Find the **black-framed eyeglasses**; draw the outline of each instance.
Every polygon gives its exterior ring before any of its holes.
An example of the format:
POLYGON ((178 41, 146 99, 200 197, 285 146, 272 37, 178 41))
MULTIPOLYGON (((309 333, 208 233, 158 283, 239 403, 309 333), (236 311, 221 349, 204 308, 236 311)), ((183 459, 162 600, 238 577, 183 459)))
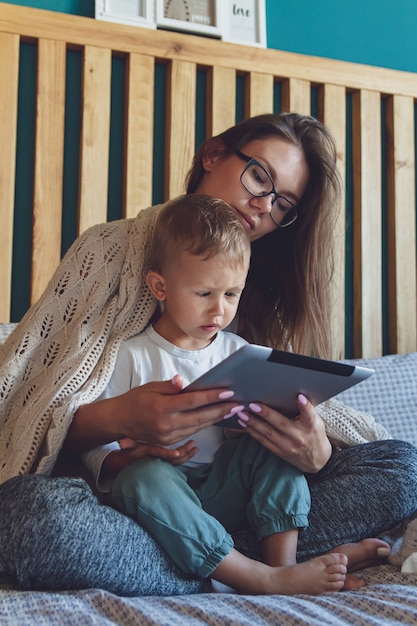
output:
POLYGON ((282 228, 290 225, 297 219, 298 215, 296 205, 286 197, 276 191, 271 177, 265 168, 255 159, 243 153, 239 150, 235 150, 235 154, 247 164, 240 177, 240 181, 248 193, 255 197, 265 197, 273 194, 273 199, 271 205, 271 212, 268 214, 275 225, 282 228))

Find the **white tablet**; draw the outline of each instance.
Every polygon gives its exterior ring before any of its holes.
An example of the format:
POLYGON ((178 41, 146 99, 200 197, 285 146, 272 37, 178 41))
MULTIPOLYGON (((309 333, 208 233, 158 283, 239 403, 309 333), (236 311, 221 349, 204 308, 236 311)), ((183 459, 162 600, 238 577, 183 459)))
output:
MULTIPOLYGON (((248 344, 238 350, 186 387, 184 391, 207 389, 221 387, 233 389, 235 393, 232 399, 246 406, 251 402, 260 402, 278 410, 289 418, 295 417, 299 412, 296 402, 297 395, 302 392, 315 406, 371 376, 374 370, 355 365, 320 359, 273 349, 258 345, 248 344)), ((237 422, 235 416, 217 424, 218 426, 236 427, 237 422)))

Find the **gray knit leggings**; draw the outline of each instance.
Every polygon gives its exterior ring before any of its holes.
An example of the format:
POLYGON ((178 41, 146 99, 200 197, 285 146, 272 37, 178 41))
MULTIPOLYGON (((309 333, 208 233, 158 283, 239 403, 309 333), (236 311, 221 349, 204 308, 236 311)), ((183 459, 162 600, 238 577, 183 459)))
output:
MULTIPOLYGON (((23 589, 78 589, 98 587, 120 595, 168 595, 197 593, 207 589, 207 581, 191 579, 179 571, 144 529, 120 513, 99 503, 83 480, 70 478, 50 478, 28 475, 12 479, 0 486, 0 577, 17 584, 23 589)), ((417 510, 417 449, 409 443, 391 440, 366 444, 336 452, 321 473, 308 476, 312 502, 309 527, 299 534, 299 560, 304 560, 338 545, 377 535, 392 527, 417 510)), ((248 553, 257 548, 252 536, 244 531, 236 540, 236 547, 248 553)))

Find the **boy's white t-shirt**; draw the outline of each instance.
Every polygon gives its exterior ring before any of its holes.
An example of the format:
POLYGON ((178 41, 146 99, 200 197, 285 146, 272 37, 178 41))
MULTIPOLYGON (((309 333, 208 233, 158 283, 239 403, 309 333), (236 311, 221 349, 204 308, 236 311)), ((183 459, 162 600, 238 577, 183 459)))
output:
MULTIPOLYGON (((118 396, 132 388, 149 382, 170 380, 176 374, 181 374, 184 380, 184 386, 190 383, 248 342, 234 333, 220 331, 210 345, 200 350, 191 351, 182 349, 172 344, 157 333, 151 325, 140 334, 122 343, 119 350, 114 370, 108 385, 98 400, 118 396)), ((184 440, 168 447, 176 448, 192 438, 199 449, 198 453, 183 466, 189 469, 205 463, 211 463, 217 450, 224 441, 223 429, 212 425, 196 433, 184 440)), ((108 491, 110 485, 99 479, 103 461, 111 451, 120 449, 118 442, 113 442, 94 449, 82 455, 85 464, 94 477, 97 488, 101 491, 108 491)))

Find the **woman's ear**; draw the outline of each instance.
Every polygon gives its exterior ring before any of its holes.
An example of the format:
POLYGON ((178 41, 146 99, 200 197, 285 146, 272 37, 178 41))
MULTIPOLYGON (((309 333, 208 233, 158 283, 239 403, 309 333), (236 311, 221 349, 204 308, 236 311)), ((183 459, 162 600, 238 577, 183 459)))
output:
POLYGON ((161 302, 165 300, 166 298, 165 280, 162 274, 154 271, 148 271, 146 278, 146 282, 152 294, 157 300, 161 302))
POLYGON ((224 147, 223 143, 220 139, 216 138, 212 138, 207 141, 204 150, 202 158, 202 162, 203 168, 206 172, 211 171, 213 166, 219 159, 223 157, 224 151, 224 147))

